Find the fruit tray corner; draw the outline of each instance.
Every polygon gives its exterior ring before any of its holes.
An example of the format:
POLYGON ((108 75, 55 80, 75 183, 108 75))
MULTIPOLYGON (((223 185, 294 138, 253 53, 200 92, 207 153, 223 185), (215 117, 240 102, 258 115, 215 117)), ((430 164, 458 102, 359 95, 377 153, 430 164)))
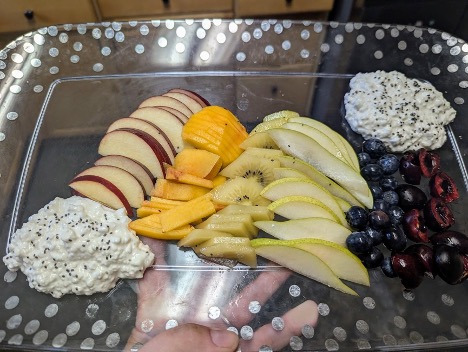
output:
MULTIPOLYGON (((196 91, 213 103, 230 109, 250 129, 267 114, 286 109, 319 119, 338 131, 356 147, 361 142, 342 119, 342 101, 350 79, 357 72, 381 70, 397 70, 409 76, 429 81, 441 92, 457 111, 457 118, 448 129, 449 140, 440 151, 442 167, 452 175, 461 189, 461 196, 453 208, 457 220, 456 229, 468 232, 468 219, 463 215, 468 206, 468 176, 464 162, 468 148, 466 89, 468 85, 468 44, 452 35, 435 30, 406 26, 278 20, 194 20, 138 21, 52 26, 23 35, 0 51, 0 212, 0 241, 5 253, 10 234, 32 214, 56 196, 69 197, 68 181, 97 157, 97 144, 111 121, 128 115, 143 98, 161 93, 173 87, 183 87, 196 91)), ((404 292, 398 280, 385 279, 379 271, 371 271, 371 289, 358 288, 360 298, 349 297, 294 274, 266 304, 268 310, 278 315, 309 298, 319 303, 320 318, 313 337, 302 339, 302 350, 369 350, 440 349, 445 347, 468 346, 466 308, 467 284, 452 287, 439 280, 426 280, 417 290, 404 292)), ((0 274, 3 279, 0 292, 0 349, 80 349, 92 345, 95 350, 121 350, 135 320, 136 300, 133 282, 121 281, 110 293, 83 297, 67 296, 58 300, 28 288, 24 275, 11 273, 1 263, 0 274), (95 325, 104 323, 106 327, 104 334, 95 334, 95 325)), ((176 278, 190 284, 198 276, 184 274, 200 272, 222 272, 224 281, 234 291, 251 280, 257 271, 233 270, 196 261, 190 253, 178 251, 172 244, 166 252, 168 265, 154 269, 168 271, 176 278)), ((253 329, 272 318, 262 310, 251 323, 253 329)), ((284 350, 297 349, 297 345, 290 345, 284 350)))

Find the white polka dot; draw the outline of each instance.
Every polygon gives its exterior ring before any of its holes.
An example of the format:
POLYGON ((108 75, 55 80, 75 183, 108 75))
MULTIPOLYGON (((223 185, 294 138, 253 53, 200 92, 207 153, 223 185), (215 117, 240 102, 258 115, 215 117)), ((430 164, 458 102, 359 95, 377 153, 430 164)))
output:
POLYGON ((79 322, 78 321, 74 321, 67 326, 65 331, 68 336, 75 336, 80 330, 81 326, 79 322))
POLYGON ((342 44, 344 40, 344 38, 342 34, 338 34, 334 37, 336 38, 334 39, 336 44, 342 44))
POLYGON ((243 52, 238 52, 236 55, 236 59, 241 62, 245 61, 246 57, 246 54, 243 52))
POLYGON ((375 33, 375 35, 376 39, 380 40, 384 38, 385 37, 385 33, 384 30, 380 29, 378 29, 375 33))
POLYGON ((17 53, 13 53, 11 56, 11 60, 16 63, 22 63, 24 59, 23 56, 17 53))
POLYGON ((426 44, 421 44, 419 47, 419 51, 422 53, 427 53, 429 50, 429 46, 426 44))
POLYGON ((93 65, 93 71, 97 72, 101 72, 103 69, 103 64, 99 63, 97 63, 93 65))
POLYGON ((158 40, 158 45, 163 48, 167 46, 168 43, 166 38, 164 37, 160 37, 158 40))
POLYGON ((405 58, 404 60, 404 64, 408 66, 412 66, 413 64, 413 60, 410 58, 405 58))
POLYGON ((232 22, 230 22, 228 26, 229 31, 232 33, 236 33, 238 29, 238 25, 236 23, 232 22))
POLYGON ((116 348, 120 341, 120 335, 117 333, 110 333, 106 339, 106 346, 110 348, 116 348))
POLYGON ((364 44, 366 39, 364 35, 361 34, 356 37, 356 42, 359 44, 364 44))
POLYGON ((374 56, 376 59, 382 59, 384 55, 383 55, 382 51, 378 50, 379 51, 375 51, 374 56))
POLYGON ((181 26, 179 26, 178 28, 177 26, 176 33, 177 37, 182 38, 184 38, 186 34, 186 30, 185 27, 181 26))
POLYGON ((36 319, 29 321, 25 326, 24 331, 26 335, 31 335, 37 332, 37 331, 40 327, 40 322, 37 320, 36 319))
POLYGON ((149 34, 149 27, 147 25, 143 25, 140 27, 140 31, 141 35, 145 36, 149 34))
POLYGON ((83 340, 80 345, 80 348, 84 350, 92 350, 94 348, 95 344, 95 342, 93 338, 87 338, 83 340))
POLYGON ((265 48, 265 53, 268 54, 273 54, 274 50, 274 47, 271 45, 267 45, 265 48))
POLYGON ((210 56, 209 52, 205 51, 202 51, 200 54, 200 59, 204 61, 207 61, 210 57, 210 56))
POLYGON ((249 42, 251 38, 251 36, 249 32, 243 32, 241 36, 242 41, 245 42, 249 42))
POLYGON ((92 326, 91 330, 94 335, 100 335, 104 332, 107 327, 106 322, 103 320, 97 320, 92 326))
POLYGON ((205 20, 202 20, 202 27, 206 30, 210 29, 211 27, 211 21, 207 19, 203 19, 205 20))
POLYGON ((38 345, 42 345, 48 338, 48 331, 44 330, 41 330, 35 334, 32 340, 33 344, 37 346, 38 345))
POLYGON ((439 75, 441 71, 440 70, 439 68, 435 67, 434 67, 430 69, 431 73, 431 74, 435 75, 439 75))
POLYGON ((18 94, 20 93, 22 89, 21 88, 19 85, 11 85, 9 89, 11 93, 18 94))
POLYGON ((216 37, 217 42, 221 44, 225 43, 226 41, 226 35, 223 33, 218 33, 216 37))
POLYGON ((178 53, 183 53, 185 50, 185 45, 182 43, 177 43, 175 48, 178 53))
POLYGON ((452 73, 457 72, 459 68, 458 65, 454 64, 450 64, 447 68, 448 71, 452 73))
POLYGON ((282 42, 282 48, 285 50, 289 50, 291 47, 291 42, 288 40, 286 40, 282 42))
POLYGON ((407 47, 407 43, 404 41, 400 41, 398 44, 398 49, 403 50, 405 50, 407 47))

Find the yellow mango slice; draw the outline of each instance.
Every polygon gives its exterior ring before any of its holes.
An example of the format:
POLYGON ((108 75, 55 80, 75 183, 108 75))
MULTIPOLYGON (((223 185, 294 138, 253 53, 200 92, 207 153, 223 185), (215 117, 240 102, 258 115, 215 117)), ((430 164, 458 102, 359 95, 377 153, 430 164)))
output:
POLYGON ((184 201, 188 201, 208 193, 210 189, 204 187, 186 184, 180 183, 176 181, 161 179, 157 179, 155 186, 151 193, 152 196, 164 198, 174 200, 184 201))

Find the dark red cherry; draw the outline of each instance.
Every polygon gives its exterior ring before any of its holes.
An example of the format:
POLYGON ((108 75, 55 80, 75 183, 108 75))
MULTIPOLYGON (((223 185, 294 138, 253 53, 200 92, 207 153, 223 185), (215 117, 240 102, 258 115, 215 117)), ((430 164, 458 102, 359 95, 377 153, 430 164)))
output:
POLYGON ((465 277, 465 264, 463 256, 461 255, 455 247, 451 247, 446 245, 436 245, 434 251, 434 269, 435 273, 441 277, 444 281, 450 284, 456 284, 462 281, 465 277))
POLYGON ((396 253, 391 256, 391 261, 392 267, 406 289, 413 289, 419 286, 423 279, 424 275, 424 269, 420 261, 415 255, 403 253, 396 253))
POLYGON ((425 220, 421 213, 418 209, 411 209, 405 213, 404 218, 403 216, 402 224, 404 231, 408 238, 415 242, 429 242, 428 233, 428 229, 425 224, 425 220))
POLYGON ((421 173, 426 177, 430 177, 440 170, 440 157, 437 153, 428 151, 424 148, 421 148, 418 153, 419 164, 421 169, 421 173))
POLYGON ((446 230, 447 229, 454 224, 455 220, 453 215, 450 209, 442 199, 438 198, 431 198, 427 203, 424 208, 424 217, 426 222, 426 226, 430 228, 431 230, 436 231, 446 230))
POLYGON ((423 244, 417 243, 419 244, 414 244, 410 246, 405 249, 404 253, 409 254, 416 256, 421 263, 424 269, 424 274, 432 279, 434 277, 433 260, 433 250, 430 246, 423 244))
POLYGON ((399 170, 401 175, 405 182, 411 184, 415 185, 419 185, 421 180, 421 169, 419 165, 419 160, 416 153, 412 152, 406 152, 400 160, 399 170))
POLYGON ((461 254, 468 255, 468 237, 464 234, 460 232, 452 230, 443 231, 436 233, 430 237, 431 243, 435 246, 442 244, 457 248, 457 249, 461 254))
POLYGON ((430 192, 433 197, 437 197, 443 200, 448 203, 453 201, 459 198, 459 194, 458 189, 454 181, 447 173, 443 172, 436 172, 431 178, 429 184, 430 192))

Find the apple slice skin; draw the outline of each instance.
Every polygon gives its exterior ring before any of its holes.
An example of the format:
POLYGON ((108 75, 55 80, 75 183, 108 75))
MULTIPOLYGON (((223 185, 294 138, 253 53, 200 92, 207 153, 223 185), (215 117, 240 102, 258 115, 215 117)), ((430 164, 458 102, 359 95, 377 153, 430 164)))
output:
POLYGON ((187 106, 192 112, 193 113, 195 113, 199 111, 203 108, 198 102, 198 101, 185 94, 177 92, 168 92, 163 94, 163 96, 168 96, 180 101, 181 102, 187 106))
POLYGON ((172 114, 179 119, 181 123, 185 124, 188 120, 187 116, 182 113, 176 109, 165 106, 156 106, 154 107, 159 108, 168 112, 172 114))
POLYGON ((121 191, 113 184, 107 180, 101 177, 93 175, 84 175, 76 177, 70 182, 69 186, 76 192, 80 195, 94 200, 102 203, 109 207, 118 209, 115 204, 113 205, 102 202, 96 195, 95 191, 90 190, 90 194, 86 193, 86 189, 93 184, 97 184, 99 188, 103 191, 107 190, 117 197, 119 201, 125 209, 128 216, 133 217, 133 210, 128 201, 121 191), (85 185, 85 191, 81 189, 85 185), (87 183, 88 187, 86 187, 87 183), (103 187, 104 189, 100 188, 103 187))
POLYGON ((185 104, 174 98, 166 96, 154 96, 148 98, 141 103, 138 108, 153 106, 165 106, 173 108, 179 111, 185 115, 189 118, 192 114, 192 112, 185 104))
MULTIPOLYGON (((132 134, 144 141, 149 147, 153 152, 159 164, 159 170, 152 172, 153 176, 160 178, 164 178, 165 174, 164 163, 170 164, 170 158, 165 151, 153 137, 146 133, 138 130, 123 128, 125 129, 121 129, 115 130, 105 135, 101 143, 102 144, 106 137, 110 138, 113 133, 123 132, 132 134)), ((121 151, 115 150, 112 154, 127 156, 121 151)), ((100 147, 99 153, 104 156, 112 153, 104 154, 100 147)))
POLYGON ((272 261, 280 265, 316 281, 345 293, 356 296, 358 295, 356 292, 344 284, 334 273, 329 266, 316 256, 308 252, 298 248, 279 245, 261 245, 257 246, 255 242, 256 240, 252 240, 250 244, 254 247, 256 254, 272 261))
POLYGON ((267 129, 267 132, 284 153, 298 158, 312 165, 318 170, 335 181, 348 191, 368 208, 371 209, 373 205, 373 200, 366 181, 351 167, 336 158, 311 138, 299 132, 280 128, 267 129))
POLYGON ((206 99, 197 93, 193 91, 185 89, 175 88, 176 89, 172 89, 168 92, 176 92, 181 93, 187 95, 197 101, 202 107, 209 106, 211 105, 206 99))
POLYGON ((145 191, 145 195, 150 195, 151 191, 154 186, 154 179, 152 175, 147 168, 140 163, 127 157, 119 155, 108 155, 100 158, 93 164, 97 166, 102 165, 114 166, 118 167, 132 174, 140 183, 145 191))
POLYGON ((128 117, 129 118, 122 118, 115 121, 109 127, 106 133, 110 132, 114 130, 126 128, 135 129, 142 131, 147 133, 160 142, 161 145, 166 151, 172 162, 176 154, 176 150, 171 141, 162 129, 156 125, 149 121, 141 119, 136 119, 128 117), (157 133, 160 137, 155 137, 157 133), (156 130, 150 132, 152 129, 156 130), (161 140, 157 139, 161 138, 161 140))
POLYGON ((130 205, 134 208, 138 208, 145 198, 145 192, 140 182, 129 172, 120 168, 114 166, 102 165, 93 166, 83 171, 76 176, 93 175, 101 177, 113 184, 124 194, 130 205))

